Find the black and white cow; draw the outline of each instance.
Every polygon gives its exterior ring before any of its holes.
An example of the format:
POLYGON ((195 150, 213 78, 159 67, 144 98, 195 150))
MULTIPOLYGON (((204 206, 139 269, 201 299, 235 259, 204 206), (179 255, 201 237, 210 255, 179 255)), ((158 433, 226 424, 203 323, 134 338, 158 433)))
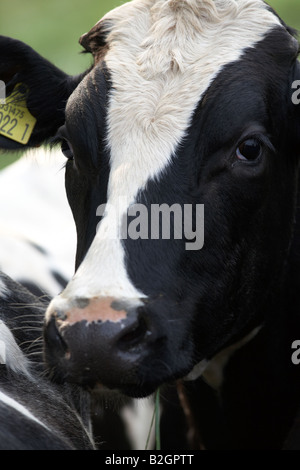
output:
POLYGON ((64 450, 81 449, 90 450, 95 448, 90 427, 90 403, 89 394, 70 384, 58 385, 51 382, 45 375, 42 351, 42 329, 45 304, 20 285, 4 274, 0 272, 0 424, 0 450, 64 450))
POLYGON ((59 149, 50 152, 42 149, 27 152, 15 162, 0 171, 0 270, 29 289, 37 296, 47 295, 51 298, 61 292, 73 274, 76 249, 76 237, 71 211, 65 196, 64 181, 64 158, 59 149), (54 218, 60 230, 53 225, 54 218))
MULTIPOLYGON (((28 88, 27 106, 38 121, 25 147, 34 147, 55 138, 60 140, 66 158, 66 190, 77 228, 76 273, 63 292, 52 301, 46 313, 45 328, 45 357, 49 368, 58 381, 76 382, 106 392, 133 397, 145 397, 163 385, 184 378, 186 400, 205 447, 209 449, 282 448, 297 412, 300 389, 300 373, 291 360, 291 345, 300 333, 299 304, 299 253, 297 205, 300 137, 299 116, 294 86, 300 78, 297 58, 299 46, 294 34, 263 0, 134 0, 108 13, 89 33, 81 36, 81 44, 94 57, 94 65, 86 73, 75 77, 67 76, 23 43, 4 37, 0 38, 0 78, 6 82, 8 95, 19 82, 28 88), (188 236, 166 239, 142 236, 122 238, 119 231, 129 227, 132 218, 126 216, 137 202, 149 214, 155 205, 191 207, 193 227, 197 226, 197 205, 204 205, 205 223, 205 242, 196 249, 187 249, 188 236), (107 205, 104 213, 98 210, 103 203, 107 205)), ((20 144, 1 135, 0 146, 4 149, 23 148, 20 144)))

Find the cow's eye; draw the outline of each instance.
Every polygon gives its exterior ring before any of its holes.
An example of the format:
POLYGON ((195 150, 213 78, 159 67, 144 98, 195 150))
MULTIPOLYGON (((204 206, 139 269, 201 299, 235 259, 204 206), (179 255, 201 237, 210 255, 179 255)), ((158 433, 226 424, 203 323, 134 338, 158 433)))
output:
POLYGON ((262 151, 262 143, 256 138, 249 138, 242 142, 236 150, 236 156, 239 160, 248 161, 254 161, 258 159, 261 155, 262 151))
POLYGON ((73 151, 72 147, 68 141, 64 139, 61 145, 61 150, 63 154, 67 159, 72 160, 74 158, 73 151))

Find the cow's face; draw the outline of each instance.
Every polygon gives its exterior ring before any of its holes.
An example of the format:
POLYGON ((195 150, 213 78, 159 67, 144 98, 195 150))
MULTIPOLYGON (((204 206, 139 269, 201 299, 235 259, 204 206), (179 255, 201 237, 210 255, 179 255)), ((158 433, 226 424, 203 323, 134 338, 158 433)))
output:
POLYGON ((261 322, 270 301, 269 293, 277 288, 290 241, 295 191, 295 168, 290 158, 293 152, 287 124, 289 118, 288 89, 291 84, 291 65, 296 56, 297 44, 263 2, 207 2, 156 2, 151 9, 144 0, 124 6, 110 14, 80 41, 95 54, 95 66, 80 84, 68 101, 65 126, 60 130, 67 157, 66 188, 77 226, 78 238, 77 272, 63 293, 53 301, 47 313, 48 362, 70 380, 103 384, 134 396, 147 395, 163 382, 187 375, 197 363, 210 357, 231 341, 245 334, 261 322), (155 208, 163 203, 161 229, 173 211, 170 239, 155 239, 155 208), (140 204, 136 217, 128 215, 130 204, 140 204), (108 203, 100 223, 96 208, 108 203), (56 334, 60 337, 60 351, 52 354, 57 342, 56 334), (202 205, 204 205, 204 247, 201 239, 203 226, 202 205), (191 240, 191 229, 196 239, 191 240))
POLYGON ((262 322, 277 300, 273 293, 279 290, 292 234, 296 187, 297 155, 294 126, 295 107, 292 103, 292 83, 297 75, 297 43, 263 1, 162 1, 136 0, 110 13, 80 40, 94 56, 95 64, 68 99, 64 124, 59 131, 64 153, 68 158, 66 169, 66 190, 76 223, 78 236, 77 271, 63 293, 52 301, 46 315, 45 341, 47 362, 57 377, 94 386, 100 384, 131 396, 146 396, 163 383, 189 374, 197 364, 209 359, 222 348, 246 335, 262 322), (163 205, 160 227, 164 233, 157 231, 157 205, 163 205), (166 224, 170 221, 170 237, 166 224))

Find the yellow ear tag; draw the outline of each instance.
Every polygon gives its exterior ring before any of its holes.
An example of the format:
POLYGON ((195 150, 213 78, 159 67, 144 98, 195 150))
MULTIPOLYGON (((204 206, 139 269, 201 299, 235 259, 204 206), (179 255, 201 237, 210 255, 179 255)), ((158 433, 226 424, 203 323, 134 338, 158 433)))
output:
POLYGON ((27 144, 36 123, 36 118, 32 116, 27 107, 26 100, 28 92, 26 86, 19 82, 15 87, 10 95, 6 99, 5 104, 0 104, 0 134, 21 144, 27 144))

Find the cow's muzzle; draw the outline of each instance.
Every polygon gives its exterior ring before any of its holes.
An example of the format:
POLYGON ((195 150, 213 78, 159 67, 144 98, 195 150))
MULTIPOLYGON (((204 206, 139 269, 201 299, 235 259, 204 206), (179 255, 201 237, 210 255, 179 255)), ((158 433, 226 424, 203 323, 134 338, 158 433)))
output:
POLYGON ((119 390, 127 395, 134 396, 148 395, 155 389, 155 383, 149 384, 141 391, 141 385, 145 380, 142 370, 149 378, 149 371, 144 370, 148 359, 154 355, 159 357, 159 350, 163 340, 162 334, 151 324, 146 306, 140 299, 129 300, 117 300, 113 298, 103 297, 98 298, 73 300, 71 305, 67 300, 59 305, 55 301, 50 304, 47 312, 44 332, 45 358, 48 367, 54 378, 60 381, 68 381, 92 387, 102 384, 106 387, 119 390))

